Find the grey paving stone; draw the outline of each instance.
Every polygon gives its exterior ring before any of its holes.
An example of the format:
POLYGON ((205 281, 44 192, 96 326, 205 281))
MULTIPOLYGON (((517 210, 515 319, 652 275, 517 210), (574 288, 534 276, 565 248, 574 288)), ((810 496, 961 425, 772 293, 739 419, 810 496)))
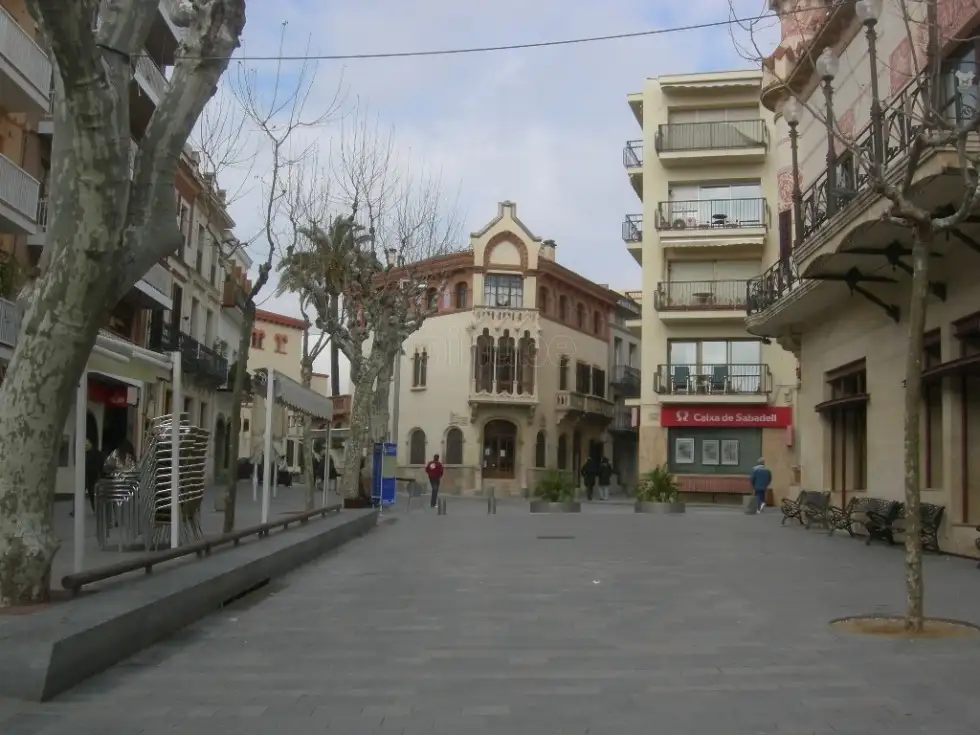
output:
MULTIPOLYGON (((901 613, 904 597, 901 551, 778 524, 778 515, 747 516, 732 510, 691 508, 685 517, 637 516, 626 506, 587 506, 580 516, 530 516, 524 503, 501 502, 496 516, 487 516, 481 502, 453 499, 451 516, 396 511, 400 521, 293 575, 260 600, 245 600, 49 704, 18 710, 0 705, 0 733, 19 717, 53 717, 38 735, 105 733, 258 734, 273 731, 454 735, 648 732, 830 735, 980 732, 980 701, 975 698, 980 640, 906 642, 857 638, 828 629, 831 618, 872 612, 901 613), (540 535, 572 535, 572 540, 540 540, 540 535)), ((971 561, 931 557, 926 560, 927 610, 934 616, 980 621, 980 575, 971 561)))

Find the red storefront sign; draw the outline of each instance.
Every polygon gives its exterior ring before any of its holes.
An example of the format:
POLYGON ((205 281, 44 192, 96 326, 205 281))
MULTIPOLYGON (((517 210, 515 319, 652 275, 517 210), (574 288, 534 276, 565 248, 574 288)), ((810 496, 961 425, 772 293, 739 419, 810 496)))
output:
POLYGON ((90 402, 117 407, 123 407, 128 405, 128 394, 126 386, 110 386, 100 383, 91 382, 88 387, 88 398, 90 402))
POLYGON ((722 405, 661 405, 660 423, 661 427, 721 427, 744 428, 785 428, 792 425, 792 407, 722 405))

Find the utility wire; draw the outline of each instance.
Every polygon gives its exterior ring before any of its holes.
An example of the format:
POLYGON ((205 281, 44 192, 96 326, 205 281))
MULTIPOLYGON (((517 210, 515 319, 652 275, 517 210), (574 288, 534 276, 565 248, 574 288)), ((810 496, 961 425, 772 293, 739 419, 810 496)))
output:
MULTIPOLYGON (((776 19, 783 17, 812 11, 808 8, 769 13, 743 18, 737 18, 640 31, 619 33, 615 34, 546 41, 502 45, 433 50, 352 54, 292 55, 281 55, 237 56, 232 59, 240 61, 333 61, 411 58, 470 54, 585 44, 663 35, 716 28, 750 24, 771 18, 776 19)), ((839 0, 839 5, 854 4, 858 0, 839 0)), ((186 58, 198 58, 204 60, 217 60, 217 57, 187 57, 186 58)))

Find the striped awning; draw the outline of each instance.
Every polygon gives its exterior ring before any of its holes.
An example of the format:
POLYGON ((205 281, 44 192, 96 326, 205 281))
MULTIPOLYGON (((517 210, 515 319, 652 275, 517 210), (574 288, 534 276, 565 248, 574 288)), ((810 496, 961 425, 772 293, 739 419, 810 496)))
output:
MULTIPOLYGON (((276 404, 316 419, 331 421, 333 412, 332 400, 275 371, 274 374, 274 392, 276 404)), ((253 392, 264 396, 267 389, 267 369, 260 369, 255 371, 252 378, 253 386, 253 392)))

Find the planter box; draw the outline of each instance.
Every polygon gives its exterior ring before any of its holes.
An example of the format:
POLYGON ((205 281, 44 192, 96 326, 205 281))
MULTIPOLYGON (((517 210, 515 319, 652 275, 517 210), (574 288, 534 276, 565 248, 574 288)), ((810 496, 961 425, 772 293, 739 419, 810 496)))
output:
POLYGON ((576 501, 556 502, 552 502, 538 500, 530 502, 530 513, 581 513, 581 503, 576 501))
POLYGON ((678 514, 686 512, 686 507, 684 502, 679 501, 670 503, 637 501, 634 506, 634 513, 665 514, 678 514))

